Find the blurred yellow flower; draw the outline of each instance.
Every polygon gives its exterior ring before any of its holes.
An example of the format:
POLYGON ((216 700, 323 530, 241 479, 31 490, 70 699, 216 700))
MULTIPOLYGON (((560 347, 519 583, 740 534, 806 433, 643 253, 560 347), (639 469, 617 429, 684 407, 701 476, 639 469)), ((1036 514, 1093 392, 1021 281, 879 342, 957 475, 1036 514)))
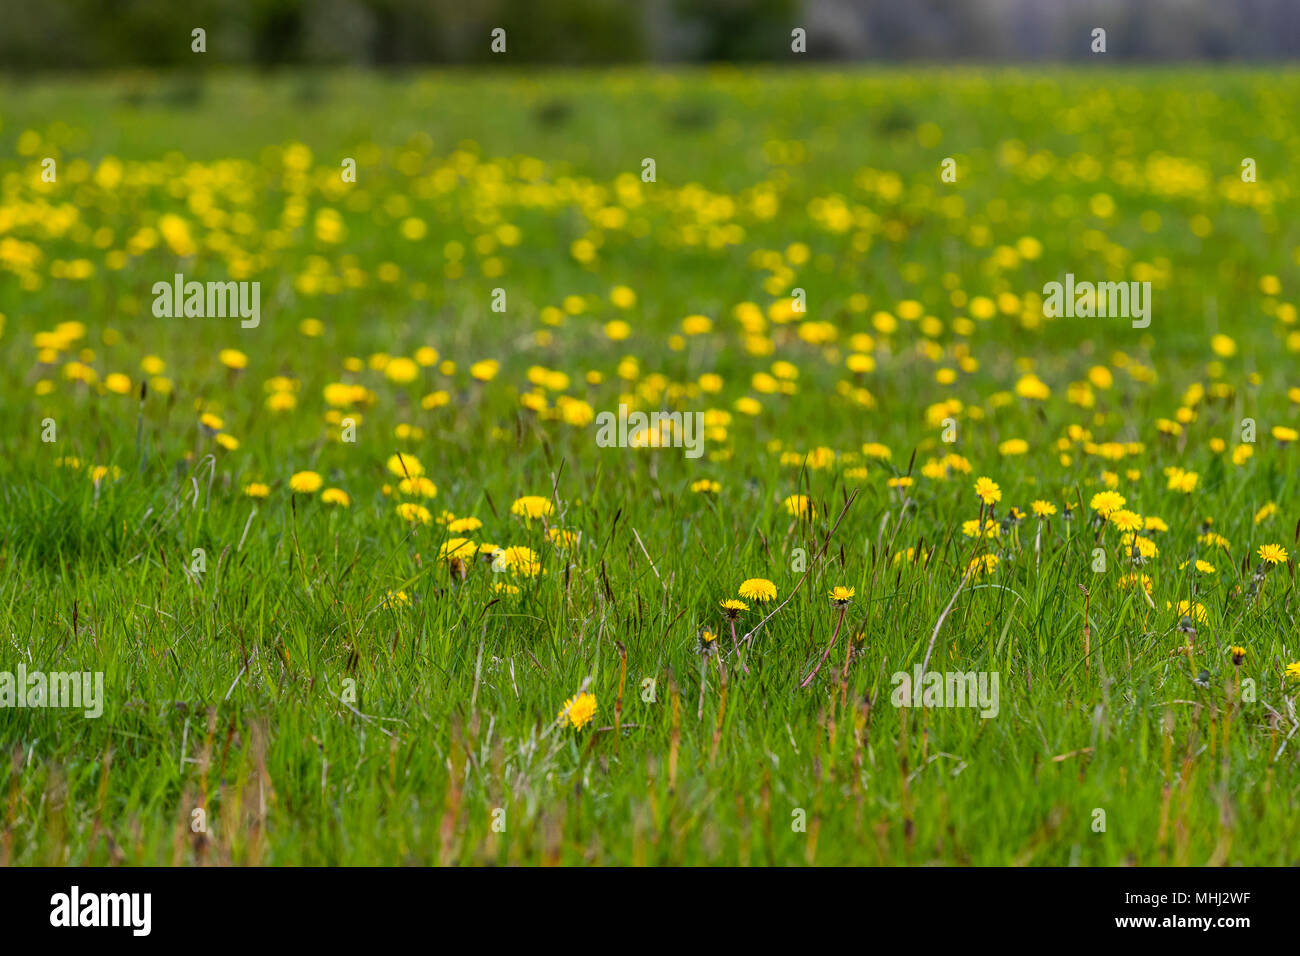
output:
POLYGON ((290 487, 295 493, 312 494, 319 490, 323 484, 323 478, 316 472, 308 470, 295 473, 290 477, 290 487))
POLYGON ((533 495, 527 495, 517 499, 512 503, 511 510, 512 514, 524 517, 529 520, 544 517, 552 513, 553 509, 551 500, 545 497, 533 495))

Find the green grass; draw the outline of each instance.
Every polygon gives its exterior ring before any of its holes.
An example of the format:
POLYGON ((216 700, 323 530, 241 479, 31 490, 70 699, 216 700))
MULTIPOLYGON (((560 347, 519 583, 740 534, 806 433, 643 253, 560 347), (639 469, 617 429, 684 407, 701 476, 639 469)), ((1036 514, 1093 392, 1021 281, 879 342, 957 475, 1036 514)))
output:
MULTIPOLYGON (((1300 259, 1294 165, 1300 77, 1292 71, 773 71, 118 77, 0 87, 0 670, 103 671, 105 713, 1 708, 0 862, 20 864, 1295 864, 1299 858, 1296 635, 1293 563, 1256 575, 1261 544, 1296 545, 1295 448, 1270 430, 1296 426, 1295 308, 1300 259), (643 407, 731 413, 703 455, 597 447, 594 428, 553 419, 558 393, 607 411, 632 394, 643 407), (391 454, 414 454, 439 489, 427 508, 481 519, 474 541, 534 548, 544 575, 495 574, 485 556, 459 576, 437 558, 447 530, 401 520, 391 454), (1152 279, 1151 328, 1116 319, 1045 321, 1031 297, 1070 271, 1081 280, 1152 279), (261 281, 262 321, 154 318, 151 286, 173 276, 261 281), (892 706, 893 676, 927 658, 931 669, 999 674, 999 712, 892 706), (1134 513, 1162 518, 1148 601, 1131 585, 1128 541, 1089 507, 1108 474, 1134 513), (787 604, 755 635, 741 673, 718 603, 751 577, 770 578, 787 604), (984 474, 1001 484, 997 519, 1038 499, 1078 506, 1075 520, 1025 521, 982 543, 960 531, 982 511, 971 487, 984 474), (798 286, 808 291, 808 317, 746 334, 733 309, 750 301, 764 313, 798 286), (548 525, 581 534, 568 551, 510 510, 522 494, 553 501, 548 525), (347 509, 289 492, 289 475, 310 468, 351 497, 347 509), (410 356, 425 345, 440 353, 410 384, 390 381, 372 355, 410 356), (1192 597, 1194 558, 1215 566, 1195 583, 1203 611, 1189 658, 1175 605, 1192 597), (857 589, 825 668, 802 690, 837 624, 826 593, 837 584, 857 589), (138 237, 170 213, 187 221, 197 254, 138 237), (585 684, 599 701, 592 725, 561 729, 555 715, 585 684), (567 374, 567 387, 545 389, 546 415, 524 406, 533 366, 567 374), (367 399, 327 420, 326 385, 363 384, 367 399), (265 405, 272 376, 296 379, 296 409, 275 414, 265 405), (779 360, 798 369, 792 394, 767 394, 761 378, 779 360), (165 360, 167 383, 137 400, 145 355, 165 360), (876 316, 911 300, 939 323, 903 318, 882 332, 876 316), (972 319, 971 299, 1022 296, 1021 306, 972 319), (725 670, 695 651, 702 627, 719 632, 725 670), (318 238, 316 213, 338 209, 347 238, 318 238), (953 452, 971 465, 941 480, 921 468, 953 452), (198 424, 207 410, 240 445, 225 451, 198 424), (1233 461, 1245 417, 1259 426, 1250 459, 1233 461), (1015 390, 1030 370, 1052 390, 1041 402, 1015 390), (692 314, 711 317, 712 331, 673 342, 692 314), (995 572, 963 580, 972 557, 998 554, 995 572), (1168 488, 1169 467, 1197 472, 1192 492, 1168 488), (791 518, 783 499, 810 495, 813 519, 791 518), (107 156, 125 163, 119 183, 94 178, 107 156), (285 165, 292 143, 312 151, 306 172, 285 165), (875 370, 854 374, 844 365, 851 352, 872 355, 875 370), (1042 244, 1037 259, 1006 255, 1025 236, 1042 244), (248 356, 243 372, 221 366, 223 347, 248 356), (615 285, 636 291, 632 310, 610 304, 615 285), (355 444, 338 441, 344 415, 359 419, 355 444), (40 183, 42 157, 58 158, 58 182, 40 183), (469 375, 486 358, 501 363, 491 382, 469 375), (339 181, 342 158, 358 159, 358 183, 339 181), (658 182, 639 184, 642 158, 656 159, 658 182), (599 247, 590 263, 570 251, 585 236, 599 247), (1072 402, 1096 368, 1093 405, 1072 402), (1239 181, 1245 156, 1258 161, 1258 183, 1239 181), (264 502, 241 493, 255 479, 272 487, 264 502), (958 182, 939 181, 943 158, 957 159, 958 182), (611 341, 604 326, 621 318, 631 336, 611 341), (1028 443, 1023 458, 998 451, 1009 438, 1028 443), (95 372, 90 383, 66 375, 76 360, 95 372), (868 441, 889 447, 888 461, 863 456, 868 441), (1208 516, 1227 551, 1199 536, 1208 516), (425 222, 422 239, 402 235, 408 217, 425 222), (957 420, 957 443, 940 440, 946 416, 957 420), (33 336, 80 321, 56 343, 33 336)), ((741 636, 763 618, 752 601, 741 636)))

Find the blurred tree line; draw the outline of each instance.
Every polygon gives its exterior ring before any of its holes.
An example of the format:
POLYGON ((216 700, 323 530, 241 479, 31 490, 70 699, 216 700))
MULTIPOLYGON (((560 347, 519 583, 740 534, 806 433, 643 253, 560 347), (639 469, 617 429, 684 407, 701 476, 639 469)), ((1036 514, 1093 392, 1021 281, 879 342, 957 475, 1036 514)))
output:
POLYGON ((377 66, 483 63, 493 58, 488 34, 496 26, 506 29, 508 61, 526 63, 597 64, 686 61, 790 61, 792 28, 807 30, 807 60, 1055 60, 1088 58, 1091 28, 1106 27, 1109 55, 1121 59, 1289 59, 1300 53, 1300 0, 34 0, 6 0, 0 36, 0 69, 13 71, 192 66, 191 30, 206 29, 207 62, 268 67, 299 64, 377 66))

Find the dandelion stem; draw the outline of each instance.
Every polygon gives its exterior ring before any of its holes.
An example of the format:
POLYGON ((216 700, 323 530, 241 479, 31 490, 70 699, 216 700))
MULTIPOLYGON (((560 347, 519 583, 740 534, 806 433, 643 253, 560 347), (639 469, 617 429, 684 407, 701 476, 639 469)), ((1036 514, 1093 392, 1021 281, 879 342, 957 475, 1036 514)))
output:
POLYGON ((807 687, 816 675, 828 657, 830 652, 833 647, 846 613, 847 609, 847 603, 841 606, 838 620, 831 641, 821 659, 811 672, 800 685, 801 688, 807 687))
POLYGON ((716 658, 720 679, 720 697, 710 757, 711 762, 716 758, 722 734, 727 695, 727 677, 725 666, 722 662, 722 654, 717 654, 716 658))
POLYGON ((746 664, 740 657, 740 652, 739 643, 736 636, 734 617, 729 620, 731 634, 733 641, 733 649, 739 663, 744 673, 748 674, 749 670, 746 664))
POLYGON ((700 674, 700 689, 697 712, 697 721, 702 720, 706 682, 707 657, 701 657, 700 674))

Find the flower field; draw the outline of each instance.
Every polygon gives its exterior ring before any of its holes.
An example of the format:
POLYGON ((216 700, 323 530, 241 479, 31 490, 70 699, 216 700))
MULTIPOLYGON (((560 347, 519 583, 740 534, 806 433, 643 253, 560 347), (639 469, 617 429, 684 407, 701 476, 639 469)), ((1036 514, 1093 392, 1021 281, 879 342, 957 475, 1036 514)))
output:
POLYGON ((1300 426, 1300 75, 1286 70, 717 70, 658 71, 230 74, 4 82, 0 113, 0 856, 2 864, 1293 865, 1300 862, 1300 601, 1294 583, 1300 426), (102 675, 99 700, 59 706, 57 673, 102 675))

